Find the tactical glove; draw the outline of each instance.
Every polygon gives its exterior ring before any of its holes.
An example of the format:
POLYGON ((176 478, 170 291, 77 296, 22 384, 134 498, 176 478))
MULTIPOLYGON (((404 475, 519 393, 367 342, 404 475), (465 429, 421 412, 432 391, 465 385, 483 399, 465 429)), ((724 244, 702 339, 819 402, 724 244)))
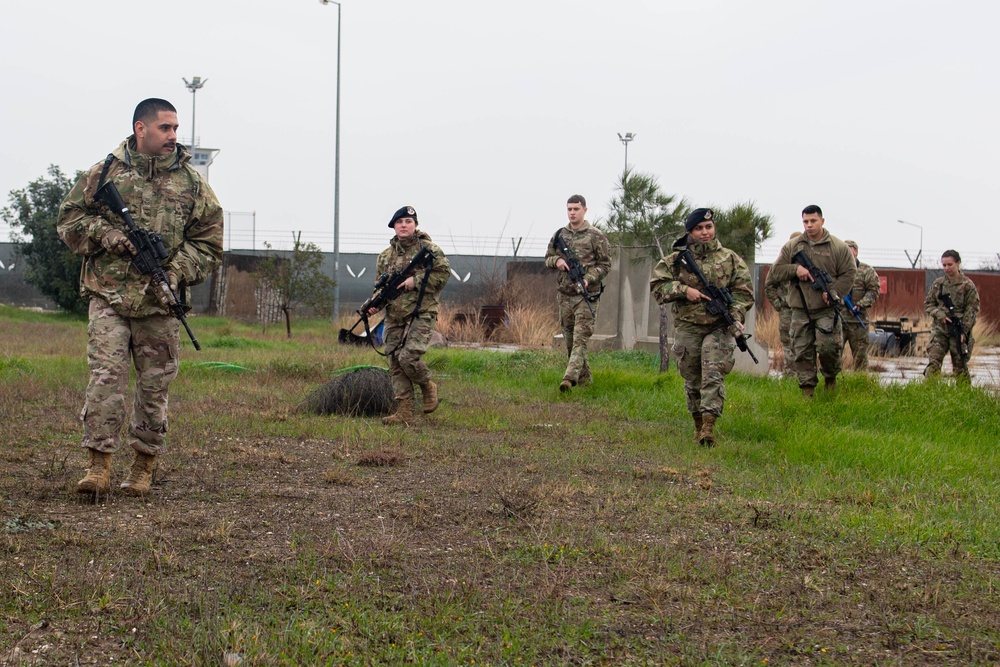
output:
POLYGON ((100 241, 102 246, 108 251, 119 256, 131 256, 136 254, 136 249, 124 232, 116 229, 110 229, 103 234, 100 241))

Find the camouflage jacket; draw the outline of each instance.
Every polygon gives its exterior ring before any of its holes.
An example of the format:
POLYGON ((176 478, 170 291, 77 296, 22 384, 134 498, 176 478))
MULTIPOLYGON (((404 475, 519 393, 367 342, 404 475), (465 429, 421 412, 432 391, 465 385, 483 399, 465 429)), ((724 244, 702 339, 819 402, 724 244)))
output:
MULTIPOLYGON (((689 247, 699 267, 707 280, 715 286, 727 288, 731 294, 730 314, 742 324, 746 313, 753 307, 754 297, 750 272, 744 260, 732 250, 723 247, 718 239, 705 243, 690 243, 689 247)), ((719 319, 707 313, 704 301, 694 302, 687 300, 686 293, 688 286, 703 292, 703 286, 697 276, 689 272, 678 264, 681 247, 690 239, 686 236, 674 243, 675 252, 661 259, 654 268, 649 288, 657 302, 661 304, 671 303, 675 321, 703 325, 716 323, 719 319)))
MULTIPOLYGON (((600 294, 602 282, 610 271, 611 265, 611 257, 610 242, 605 234, 585 221, 577 231, 566 225, 557 232, 584 267, 588 293, 592 295, 600 294)), ((559 271, 557 288, 559 292, 568 296, 578 295, 579 291, 574 283, 570 281, 568 272, 559 271)), ((559 258, 567 259, 555 248, 555 235, 554 233, 548 245, 545 257, 545 266, 551 269, 557 269, 557 262, 559 258)))
POLYGON ((434 255, 433 263, 429 272, 419 268, 414 274, 414 290, 403 293, 387 305, 386 312, 390 320, 401 321, 413 314, 420 292, 420 287, 427 273, 427 283, 420 309, 421 313, 437 314, 440 303, 440 293, 451 277, 450 264, 440 247, 433 243, 429 235, 418 229, 410 241, 406 243, 394 236, 390 241, 390 246, 379 254, 376 264, 376 279, 386 273, 401 270, 409 263, 422 247, 427 247, 434 255))
MULTIPOLYGON (((113 152, 114 157, 105 179, 113 181, 138 226, 160 235, 168 255, 163 267, 177 276, 179 283, 197 284, 209 277, 221 259, 223 250, 223 211, 214 193, 198 172, 188 164, 190 155, 185 147, 179 144, 174 152, 165 156, 148 156, 135 152, 135 141, 133 136, 121 143, 113 152)), ((84 172, 61 204, 57 226, 58 235, 75 254, 82 256, 81 292, 84 297, 98 297, 107 301, 119 315, 130 318, 169 314, 149 289, 150 277, 139 273, 129 257, 120 257, 105 250, 100 239, 110 228, 128 232, 120 214, 93 200, 104 165, 103 161, 84 172)))
POLYGON ((770 270, 776 284, 788 284, 787 297, 789 306, 795 309, 817 311, 831 307, 824 302, 822 293, 812 288, 811 283, 799 281, 796 275, 798 264, 792 262, 792 257, 802 249, 815 266, 828 272, 832 279, 832 288, 838 295, 843 296, 853 287, 857 270, 856 261, 849 247, 841 240, 823 230, 821 238, 814 242, 810 241, 805 233, 786 242, 770 270))
POLYGON ((947 276, 939 276, 933 283, 925 299, 925 311, 927 316, 933 319, 933 326, 936 331, 947 331, 947 325, 943 319, 948 316, 947 308, 942 302, 939 295, 941 291, 950 296, 957 314, 966 330, 971 332, 975 325, 980 307, 980 301, 978 291, 973 281, 963 273, 950 280, 947 276))
POLYGON ((783 309, 788 307, 787 291, 790 285, 786 282, 779 282, 775 280, 775 275, 773 271, 769 271, 765 283, 765 297, 771 304, 775 310, 779 312, 783 309))
MULTIPOLYGON (((853 286, 850 291, 851 301, 861 309, 858 314, 865 323, 869 323, 868 309, 879 299, 879 278, 873 267, 864 263, 856 262, 857 270, 853 286)), ((843 320, 848 324, 854 324, 860 326, 856 318, 848 313, 843 320)))

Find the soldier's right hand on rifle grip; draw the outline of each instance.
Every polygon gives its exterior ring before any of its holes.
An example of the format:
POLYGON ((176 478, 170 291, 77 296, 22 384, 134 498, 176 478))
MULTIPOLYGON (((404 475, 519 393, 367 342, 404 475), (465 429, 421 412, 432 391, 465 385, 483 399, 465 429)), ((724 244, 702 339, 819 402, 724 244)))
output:
POLYGON ((104 233, 100 240, 101 245, 109 252, 119 256, 134 256, 137 251, 125 233, 116 229, 110 229, 104 233))

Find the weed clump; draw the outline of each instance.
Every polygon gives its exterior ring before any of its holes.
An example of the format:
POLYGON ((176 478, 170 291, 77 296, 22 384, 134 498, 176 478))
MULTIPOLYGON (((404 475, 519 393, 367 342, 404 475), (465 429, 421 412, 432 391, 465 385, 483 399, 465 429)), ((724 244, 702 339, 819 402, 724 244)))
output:
POLYGON ((311 393, 301 404, 300 409, 322 415, 335 414, 370 417, 388 415, 396 409, 396 402, 393 395, 390 374, 385 369, 367 366, 354 369, 336 377, 311 393))

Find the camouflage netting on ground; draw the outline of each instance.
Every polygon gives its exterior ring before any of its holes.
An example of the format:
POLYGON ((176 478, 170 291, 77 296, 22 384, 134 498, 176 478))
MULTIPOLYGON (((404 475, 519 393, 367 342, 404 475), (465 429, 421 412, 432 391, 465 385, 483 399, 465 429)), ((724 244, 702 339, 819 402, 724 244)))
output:
POLYGON ((391 414, 396 408, 396 402, 393 396, 390 375, 386 369, 375 367, 359 367, 339 375, 310 394, 303 402, 301 409, 319 414, 342 414, 352 416, 379 416, 391 414))

